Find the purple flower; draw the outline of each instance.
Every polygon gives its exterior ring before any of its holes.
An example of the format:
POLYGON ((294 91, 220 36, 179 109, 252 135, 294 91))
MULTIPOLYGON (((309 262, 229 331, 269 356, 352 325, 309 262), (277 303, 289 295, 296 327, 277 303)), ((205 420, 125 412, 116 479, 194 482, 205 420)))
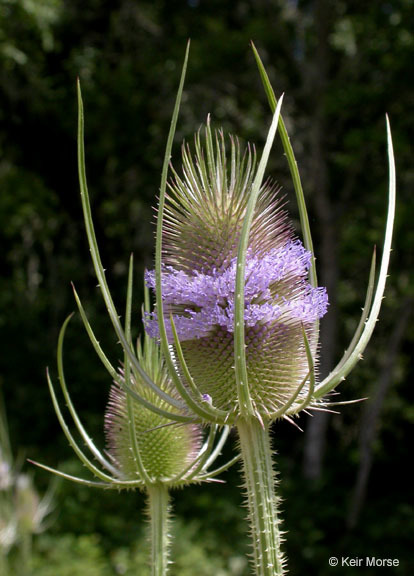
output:
MULTIPOLYGON (((187 146, 183 146, 183 178, 175 172, 166 201, 163 243, 162 292, 168 340, 173 343, 170 319, 172 315, 185 359, 194 381, 202 394, 210 396, 215 406, 228 410, 236 407, 237 399, 234 377, 234 337, 235 287, 238 241, 255 172, 255 157, 250 146, 242 156, 237 140, 231 138, 231 154, 227 157, 224 136, 216 133, 215 148, 211 131, 207 124, 205 153, 202 147, 200 133, 195 136, 195 161, 187 146)), ((325 288, 313 288, 306 279, 312 262, 311 255, 295 236, 275 186, 268 182, 263 187, 254 213, 246 259, 244 298, 244 317, 247 369, 251 396, 260 413, 265 414, 277 410, 306 376, 309 369, 303 334, 304 328, 313 351, 316 355, 317 321, 327 312, 328 300, 325 288)), ((146 330, 151 337, 159 337, 157 314, 153 312, 145 317, 146 330)), ((146 271, 146 285, 155 290, 155 275, 153 271, 146 271)))
MULTIPOLYGON (((325 288, 312 288, 305 280, 310 265, 311 257, 299 241, 289 241, 282 247, 276 248, 261 256, 248 255, 246 263, 245 302, 245 327, 252 327, 271 323, 282 318, 286 321, 295 319, 304 323, 311 323, 324 315, 327 308, 327 296, 325 288), (289 298, 278 293, 278 287, 282 287, 291 282, 294 288, 289 298)), ((191 274, 168 266, 164 266, 162 286, 164 309, 167 317, 171 312, 180 341, 206 337, 219 327, 229 332, 234 332, 234 295, 237 258, 233 258, 227 268, 219 270, 213 269, 209 274, 195 271, 191 274)), ((157 317, 155 313, 146 317, 146 329, 150 336, 155 337, 159 336, 157 317)), ((155 289, 155 273, 146 271, 146 282, 148 287, 155 289)), ((171 326, 167 324, 167 333, 172 340, 171 326)))

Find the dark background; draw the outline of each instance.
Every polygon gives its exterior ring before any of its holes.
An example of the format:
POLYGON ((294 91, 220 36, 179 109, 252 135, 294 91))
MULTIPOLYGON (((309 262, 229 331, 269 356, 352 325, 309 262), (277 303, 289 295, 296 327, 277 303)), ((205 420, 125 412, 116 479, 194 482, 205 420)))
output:
MULTIPOLYGON (((322 324, 321 371, 325 375, 336 363, 353 334, 364 299, 373 245, 381 252, 385 221, 388 180, 386 150, 385 113, 390 116, 397 162, 398 202, 390 275, 379 323, 363 360, 340 388, 339 400, 368 397, 366 402, 342 407, 339 414, 320 414, 298 420, 304 433, 284 422, 274 425, 274 444, 277 449, 290 575, 377 574, 375 568, 329 568, 329 556, 373 556, 400 559, 400 568, 383 568, 384 573, 412 574, 414 525, 410 463, 414 415, 411 358, 414 336, 412 318, 413 210, 414 59, 414 4, 409 0, 368 2, 340 1, 237 0, 230 2, 200 0, 110 1, 50 0, 24 1, 0 0, 0 383, 7 408, 13 452, 86 476, 61 433, 47 390, 45 367, 56 377, 55 354, 58 331, 65 317, 75 308, 70 282, 74 282, 103 345, 115 362, 120 354, 96 286, 83 227, 77 179, 76 150, 77 111, 75 78, 80 75, 85 106, 87 169, 96 228, 108 280, 119 308, 124 306, 128 254, 136 254, 135 320, 139 326, 143 270, 153 262, 154 212, 165 145, 187 38, 192 39, 189 67, 173 156, 178 167, 180 140, 190 138, 211 112, 212 123, 262 147, 271 117, 249 43, 255 41, 277 94, 285 93, 283 113, 302 175, 316 248, 320 283, 328 288, 331 306, 322 324)), ((145 574, 145 551, 145 517, 141 495, 92 492, 61 481, 57 489, 55 518, 48 531, 33 539, 35 574, 145 574)), ((193 488, 174 494, 176 514, 173 575, 240 576, 250 572, 242 560, 248 548, 237 467, 225 475, 225 486, 193 488)), ((66 370, 74 402, 93 437, 103 445, 103 415, 111 382, 95 357, 78 319, 71 324, 66 341, 66 370)), ((267 172, 284 187, 292 217, 297 219, 297 209, 280 142, 273 149, 267 172)), ((34 479, 41 494, 47 487, 49 475, 36 470, 34 479)), ((234 442, 225 449, 230 456, 234 442)))

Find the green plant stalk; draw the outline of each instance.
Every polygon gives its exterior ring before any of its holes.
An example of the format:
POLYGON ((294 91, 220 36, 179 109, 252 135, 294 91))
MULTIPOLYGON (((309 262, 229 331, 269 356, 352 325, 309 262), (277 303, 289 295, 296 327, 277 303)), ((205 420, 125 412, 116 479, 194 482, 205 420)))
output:
POLYGON ((151 576, 165 576, 168 571, 169 559, 168 561, 169 543, 169 517, 170 509, 169 500, 170 502, 168 487, 160 483, 147 487, 148 503, 148 513, 150 520, 151 559, 151 576))
POLYGON ((281 576, 284 572, 283 566, 284 562, 281 550, 281 533, 279 529, 278 506, 279 499, 276 493, 276 475, 273 467, 271 446, 268 425, 263 425, 257 418, 249 417, 238 420, 237 425, 244 471, 245 483, 253 549, 253 560, 257 576, 281 576))

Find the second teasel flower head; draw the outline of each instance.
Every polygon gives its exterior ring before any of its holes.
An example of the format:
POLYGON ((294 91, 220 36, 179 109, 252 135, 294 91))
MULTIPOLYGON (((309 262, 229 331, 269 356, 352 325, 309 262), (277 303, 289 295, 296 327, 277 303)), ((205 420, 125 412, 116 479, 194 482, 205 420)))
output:
MULTIPOLYGON (((237 139, 225 137, 222 132, 213 134, 208 121, 203 134, 196 134, 194 157, 188 145, 183 145, 183 172, 181 176, 175 171, 166 200, 164 216, 162 281, 163 306, 169 339, 172 344, 172 329, 168 318, 172 316, 185 360, 196 386, 217 408, 238 414, 238 400, 234 371, 235 288, 238 247, 248 202, 256 172, 255 149, 248 145, 243 152, 237 139)), ((308 282, 307 277, 312 257, 295 236, 277 187, 269 181, 262 186, 253 216, 246 255, 244 294, 244 322, 247 372, 250 394, 256 411, 263 419, 281 409, 309 373, 304 332, 315 356, 318 320, 325 314, 328 303, 325 288, 313 288, 308 282)), ((159 335, 156 313, 147 316, 146 331, 153 337, 159 335)), ((146 279, 148 287, 155 288, 155 272, 147 272, 146 279)), ((297 401, 306 397, 308 387, 304 386, 297 401)))
MULTIPOLYGON (((172 487, 183 485, 187 482, 181 478, 186 470, 190 469, 202 447, 202 431, 200 426, 195 424, 180 425, 176 424, 172 425, 170 420, 149 410, 137 402, 131 402, 128 410, 128 395, 118 382, 114 382, 111 388, 105 419, 105 426, 108 453, 125 479, 137 479, 137 469, 136 462, 131 446, 131 432, 135 437, 143 467, 152 482, 161 482, 172 487), (131 430, 131 414, 129 410, 133 410, 132 415, 133 426, 131 430)), ((151 353, 146 352, 139 341, 138 346, 138 356, 142 366, 157 385, 164 391, 176 396, 158 348, 151 342, 151 353)), ((130 374, 129 385, 133 391, 160 408, 167 408, 166 403, 146 386, 144 381, 137 375, 130 374)), ((147 338, 147 348, 150 343, 147 338)), ((121 379, 125 378, 124 372, 121 379)))

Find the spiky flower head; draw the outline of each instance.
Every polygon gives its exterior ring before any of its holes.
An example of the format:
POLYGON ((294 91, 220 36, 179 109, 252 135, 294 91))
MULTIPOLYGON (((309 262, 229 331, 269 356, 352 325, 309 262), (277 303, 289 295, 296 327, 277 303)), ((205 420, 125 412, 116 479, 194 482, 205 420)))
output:
MULTIPOLYGON (((209 397, 216 408, 237 413, 238 401, 234 370, 235 286, 239 240, 255 175, 256 161, 254 148, 249 146, 242 152, 238 140, 230 137, 230 154, 226 148, 226 139, 221 131, 213 135, 208 121, 204 131, 204 140, 199 131, 195 137, 195 159, 186 144, 182 147, 183 169, 182 177, 175 171, 166 199, 164 218, 162 284, 163 308, 166 319, 172 316, 187 366, 200 392, 209 397)), ((328 302, 325 288, 313 288, 306 280, 312 256, 295 236, 277 187, 268 180, 262 187, 254 212, 246 255, 244 298, 244 314, 247 374, 250 394, 256 412, 264 419, 281 410, 309 374, 309 361, 306 349, 306 338, 316 355, 317 322, 326 313, 328 302)), ((151 337, 158 335, 157 315, 147 315, 146 328, 151 337)), ((155 272, 147 272, 146 279, 148 287, 155 288, 155 272)), ((299 403, 307 396, 307 388, 304 384, 297 399, 299 403)), ((172 325, 167 321, 167 333, 172 343, 172 325)))
MULTIPOLYGON (((196 460, 202 444, 202 435, 201 426, 194 424, 180 425, 150 410, 138 402, 132 402, 128 395, 118 382, 114 382, 111 388, 105 419, 105 427, 107 439, 108 451, 117 468, 125 479, 133 480, 140 477, 140 468, 137 464, 137 457, 132 448, 133 442, 136 445, 143 469, 152 483, 162 482, 173 486, 185 483, 182 478, 196 460)), ((169 378, 158 347, 154 347, 149 358, 149 353, 145 354, 139 343, 138 348, 138 357, 142 366, 150 378, 165 392, 177 397, 169 378)), ((167 403, 151 391, 139 375, 130 375, 129 386, 131 390, 160 409, 168 408, 167 403)), ((144 485, 146 479, 141 478, 144 485)), ((124 372, 121 377, 125 378, 124 372)))

